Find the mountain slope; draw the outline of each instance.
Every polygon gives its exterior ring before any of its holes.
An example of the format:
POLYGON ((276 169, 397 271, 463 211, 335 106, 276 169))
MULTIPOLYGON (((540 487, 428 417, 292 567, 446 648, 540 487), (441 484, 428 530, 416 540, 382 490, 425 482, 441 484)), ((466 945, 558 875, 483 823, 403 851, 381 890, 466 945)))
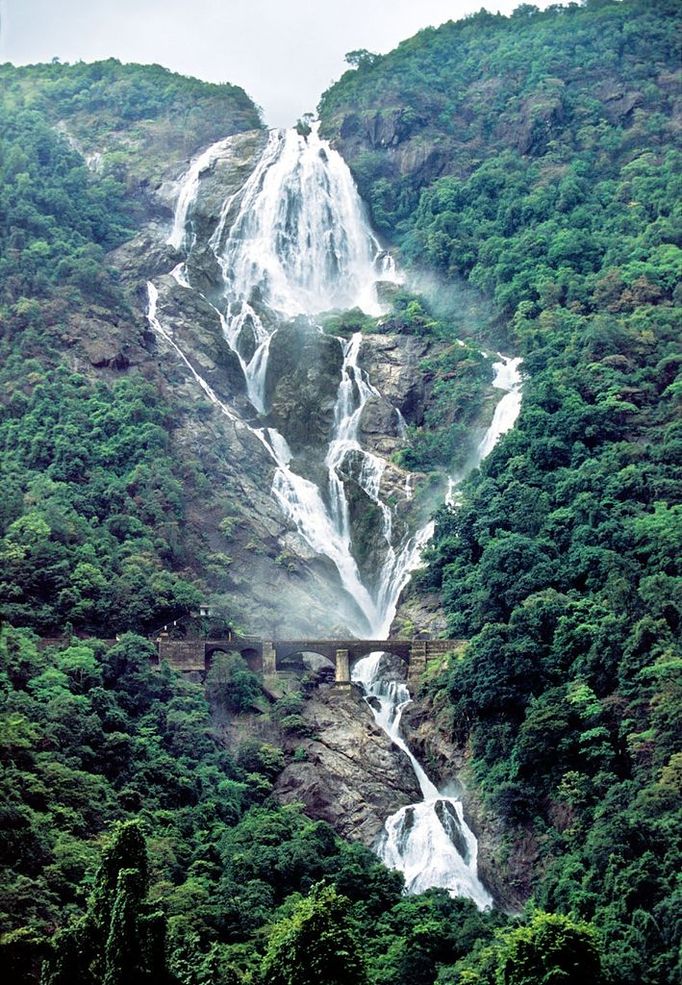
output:
POLYGON ((525 5, 510 19, 484 13, 421 33, 385 57, 366 58, 321 98, 323 130, 348 157, 378 225, 399 244, 405 261, 441 272, 441 282, 462 276, 492 297, 505 318, 511 347, 525 358, 524 404, 517 426, 465 486, 459 509, 441 511, 422 587, 440 591, 451 633, 472 637, 468 654, 427 685, 429 711, 469 757, 469 774, 493 812, 506 820, 510 830, 505 850, 530 861, 536 901, 545 907, 594 919, 606 942, 608 965, 618 982, 671 982, 675 975, 674 873, 680 858, 679 832, 680 628, 680 351, 679 4, 599 1, 541 12, 525 5))
MULTIPOLYGON (((536 903, 551 912, 489 945, 496 921, 436 892, 403 901, 398 880, 294 811, 277 812, 268 796, 282 756, 266 744, 244 744, 237 765, 213 740, 206 706, 193 689, 149 670, 146 643, 128 637, 112 649, 75 645, 43 653, 29 633, 7 629, 2 637, 6 830, 11 836, 3 910, 14 924, 1 944, 26 980, 35 980, 50 929, 83 911, 95 837, 112 820, 142 813, 158 860, 152 891, 170 915, 173 971, 182 982, 257 981, 265 941, 301 928, 320 898, 296 899, 323 878, 351 900, 351 919, 362 923, 370 980, 377 985, 487 981, 574 956, 598 981, 594 920, 610 979, 634 985, 676 981, 675 878, 679 863, 679 484, 679 250, 678 173, 677 3, 592 0, 542 14, 526 5, 511 19, 484 14, 420 35, 378 60, 368 56, 322 100, 323 127, 351 162, 378 225, 416 270, 437 271, 423 298, 399 295, 385 329, 370 337, 370 360, 390 378, 387 356, 402 339, 417 381, 397 380, 415 434, 408 455, 423 470, 450 465, 457 436, 450 403, 465 404, 489 368, 472 346, 457 356, 461 320, 474 338, 484 332, 480 303, 454 322, 452 301, 482 290, 497 310, 497 331, 524 360, 526 380, 520 423, 465 486, 458 511, 442 510, 422 589, 439 590, 452 633, 473 637, 467 652, 425 683, 422 706, 467 763, 470 784, 507 828, 493 864, 502 870, 510 853, 524 860, 536 903)), ((273 466, 249 431, 218 413, 187 367, 149 331, 147 279, 162 281, 159 317, 168 317, 195 366, 248 410, 235 360, 227 353, 219 321, 196 291, 190 299, 168 272, 181 257, 168 242, 178 178, 203 146, 232 130, 231 147, 247 172, 265 139, 254 108, 233 87, 202 87, 157 68, 98 66, 3 67, 2 320, 2 600, 4 616, 47 632, 151 630, 211 592, 223 596, 217 627, 243 615, 275 633, 280 612, 271 602, 281 588, 307 604, 306 620, 336 611, 321 561, 307 557, 268 495, 273 466)), ((262 695, 242 667, 226 692, 263 716, 262 695)), ((216 170, 207 173, 194 223, 216 222, 216 170)), ((299 729, 295 698, 272 712, 299 729)), ((192 273, 212 284, 200 257, 192 273)), ((60 960, 74 954, 66 933, 60 960)), ((333 330, 354 331, 354 318, 333 330)))

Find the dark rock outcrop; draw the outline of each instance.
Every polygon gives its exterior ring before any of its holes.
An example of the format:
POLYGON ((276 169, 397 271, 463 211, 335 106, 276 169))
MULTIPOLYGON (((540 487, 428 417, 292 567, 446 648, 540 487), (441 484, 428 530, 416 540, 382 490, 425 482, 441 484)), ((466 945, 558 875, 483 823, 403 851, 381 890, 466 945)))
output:
POLYGON ((372 847, 381 834, 385 819, 400 808, 420 799, 419 788, 408 759, 375 723, 365 702, 356 687, 347 693, 334 688, 320 688, 306 705, 303 714, 314 733, 313 737, 300 742, 299 747, 305 751, 306 761, 289 763, 276 782, 275 794, 283 803, 302 802, 310 816, 327 821, 342 835, 372 847))
POLYGON ((271 340, 266 380, 266 402, 272 424, 283 434, 295 454, 310 446, 321 447, 329 441, 334 426, 334 412, 343 361, 343 353, 337 339, 321 334, 307 319, 301 318, 278 329, 271 340))
POLYGON ((423 340, 412 336, 393 334, 372 334, 365 337, 360 351, 359 362, 385 400, 398 409, 407 423, 418 424, 422 422, 425 409, 425 384, 423 375, 419 367, 420 362, 428 352, 428 344, 423 340))
POLYGON ((451 842, 460 856, 464 859, 465 863, 469 864, 471 856, 462 828, 460 820, 454 807, 449 801, 443 800, 438 800, 435 806, 435 812, 451 842))

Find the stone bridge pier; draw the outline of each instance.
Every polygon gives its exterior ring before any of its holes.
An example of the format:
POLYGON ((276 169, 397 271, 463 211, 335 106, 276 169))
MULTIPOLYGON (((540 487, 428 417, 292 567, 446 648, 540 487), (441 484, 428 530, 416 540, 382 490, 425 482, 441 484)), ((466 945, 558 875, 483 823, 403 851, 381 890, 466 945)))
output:
POLYGON ((335 656, 335 682, 336 686, 345 688, 350 690, 351 686, 350 665, 349 651, 345 648, 336 649, 335 656))

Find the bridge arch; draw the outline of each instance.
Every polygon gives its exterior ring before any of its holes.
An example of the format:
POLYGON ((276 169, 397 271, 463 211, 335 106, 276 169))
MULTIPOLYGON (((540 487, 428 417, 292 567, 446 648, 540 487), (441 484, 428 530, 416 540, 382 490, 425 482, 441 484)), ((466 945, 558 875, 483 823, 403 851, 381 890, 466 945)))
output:
POLYGON ((275 646, 275 668, 277 672, 282 672, 293 671, 301 673, 305 671, 305 666, 303 658, 303 651, 291 651, 280 654, 275 646))
POLYGON ((251 671, 257 674, 263 674, 263 663, 262 648, 260 651, 256 648, 252 647, 246 647, 240 651, 242 657, 251 671))
POLYGON ((355 652, 349 653, 349 665, 351 672, 359 661, 374 653, 379 653, 386 658, 386 662, 390 664, 398 664, 402 673, 407 676, 409 665, 409 657, 398 651, 394 650, 389 647, 385 647, 380 649, 373 649, 359 653, 355 652))
POLYGON ((243 658, 250 670, 258 674, 263 674, 263 657, 262 646, 255 642, 242 642, 234 639, 222 641, 210 641, 205 643, 205 668, 207 673, 216 653, 237 653, 243 658))
POLYGON ((299 672, 316 669, 321 663, 333 668, 335 657, 335 648, 311 643, 303 646, 300 642, 292 644, 274 644, 276 671, 282 671, 295 670, 299 672))
POLYGON ((387 641, 357 641, 347 646, 349 653, 349 662, 351 667, 361 659, 373 653, 377 652, 387 654, 397 658, 406 665, 409 664, 411 648, 410 644, 399 641, 394 642, 389 640, 387 641))

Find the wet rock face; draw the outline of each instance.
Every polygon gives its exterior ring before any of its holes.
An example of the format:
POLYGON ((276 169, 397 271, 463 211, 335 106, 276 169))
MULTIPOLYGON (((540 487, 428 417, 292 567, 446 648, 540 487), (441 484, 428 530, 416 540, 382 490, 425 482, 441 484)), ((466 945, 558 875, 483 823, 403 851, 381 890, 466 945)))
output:
POLYGON ((238 358, 225 339, 218 312, 200 293, 184 289, 169 275, 157 281, 159 291, 158 314, 163 324, 171 330, 174 339, 199 373, 209 384, 221 399, 231 401, 242 408, 247 417, 249 405, 246 398, 244 381, 238 358))
MULTIPOLYGON (((104 320, 99 312, 85 310, 72 313, 60 333, 61 342, 85 359, 95 369, 101 371, 110 371, 111 376, 126 370, 136 359, 135 345, 131 341, 130 327, 109 316, 104 320)), ((138 340, 142 333, 138 334, 138 340)))
MULTIPOLYGON (((268 139, 268 132, 264 130, 254 130, 236 134, 225 140, 223 150, 200 176, 198 195, 190 210, 188 217, 190 233, 197 243, 204 243, 214 231, 221 217, 224 203, 238 191, 250 174, 268 139)), ((164 204, 172 216, 178 192, 178 181, 168 179, 160 185, 156 193, 157 200, 164 204)), ((227 212, 225 227, 228 231, 234 214, 227 212)), ((184 169, 178 171, 177 178, 182 175, 184 169)))
POLYGON ((390 634, 394 638, 404 638, 423 633, 426 639, 448 638, 447 620, 442 605, 440 595, 435 592, 427 593, 420 590, 418 594, 412 585, 408 585, 403 594, 390 634))
MULTIPOLYGON (((359 362, 362 368, 367 371, 373 384, 391 406, 398 409, 408 424, 422 424, 425 408, 425 382, 419 364, 428 351, 427 343, 418 338, 394 334, 388 335, 365 335, 360 352, 359 362)), ((376 415, 374 420, 363 421, 362 425, 371 440, 372 426, 377 424, 376 415)), ((394 420, 389 422, 392 430, 387 433, 394 433, 396 424, 394 420)))
POLYGON ((337 339, 322 334, 305 319, 301 318, 280 328, 272 338, 266 379, 266 402, 271 423, 284 435, 293 453, 299 452, 310 446, 324 446, 330 439, 334 424, 334 412, 343 361, 342 349, 337 339))
POLYGON ((176 253, 165 241, 168 229, 164 226, 153 221, 135 236, 107 255, 108 259, 119 274, 124 283, 144 282, 172 269, 177 261, 176 253))
POLYGON ((382 514, 379 507, 355 481, 343 479, 348 506, 352 537, 353 553, 364 582, 374 588, 375 575, 380 571, 386 550, 386 542, 382 534, 382 514))
POLYGON ((359 437, 364 447, 385 458, 390 457, 402 444, 401 438, 404 425, 399 414, 394 406, 385 397, 371 397, 364 406, 360 419, 359 428, 359 437))
POLYGON ((435 811, 445 831, 458 853, 464 860, 466 864, 470 864, 471 858, 468 846, 462 830, 461 822, 453 805, 449 801, 441 800, 435 804, 435 811))
POLYGON ((303 714, 315 736, 298 743, 306 752, 307 761, 290 763, 277 780, 274 794, 284 803, 303 802, 309 816, 329 822, 339 834, 372 847, 381 835, 385 819, 400 808, 420 799, 420 791, 408 759, 374 722, 369 709, 357 689, 347 692, 331 687, 322 687, 306 705, 303 714))
POLYGON ((516 120, 509 124, 500 128, 499 137, 504 142, 514 143, 521 154, 533 156, 539 156, 545 153, 554 133, 564 121, 564 83, 557 79, 552 81, 552 83, 544 93, 537 93, 522 102, 516 120))

